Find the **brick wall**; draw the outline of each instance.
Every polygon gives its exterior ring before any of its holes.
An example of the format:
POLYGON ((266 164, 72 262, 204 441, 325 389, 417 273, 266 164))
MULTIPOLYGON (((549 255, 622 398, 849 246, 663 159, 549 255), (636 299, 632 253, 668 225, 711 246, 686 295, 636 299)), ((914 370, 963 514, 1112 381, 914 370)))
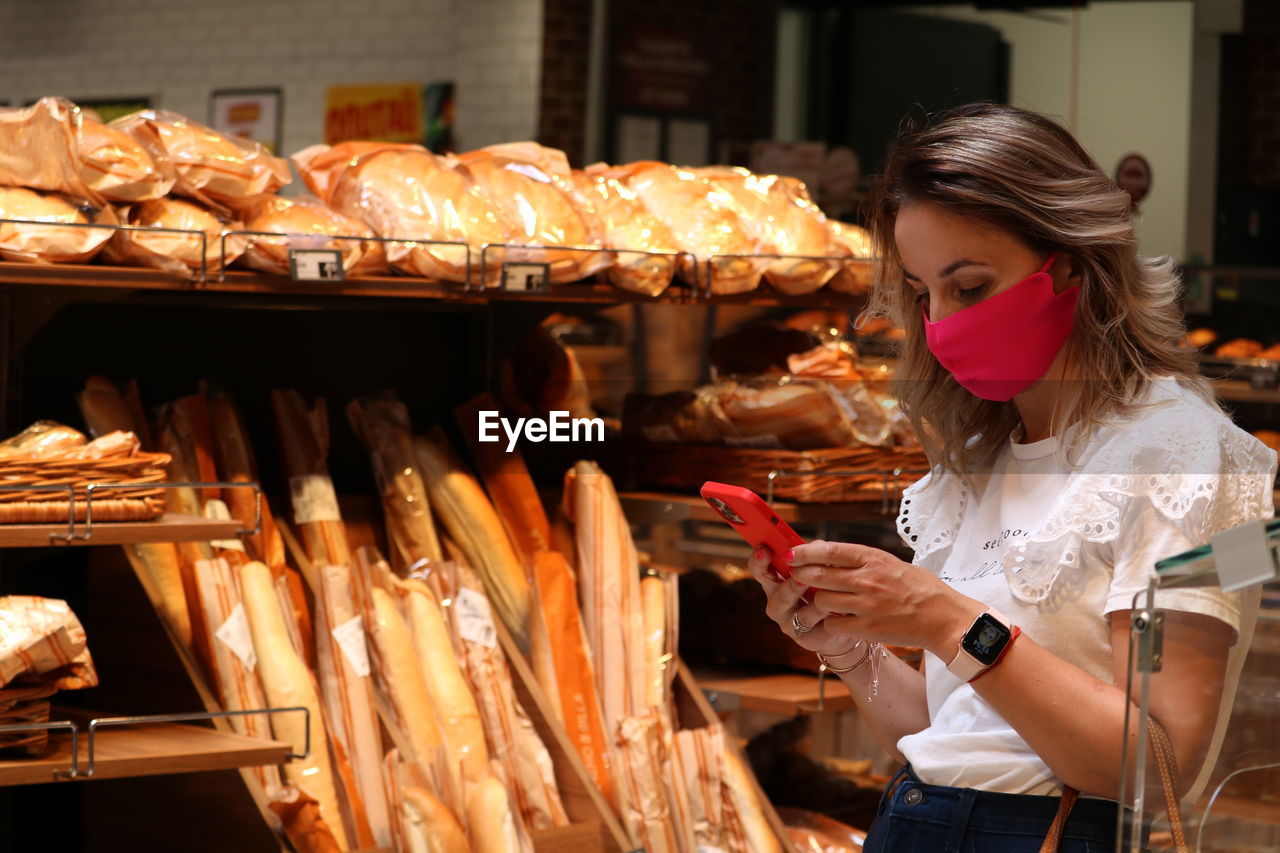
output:
POLYGON ((207 121, 210 94, 214 89, 277 86, 284 91, 283 146, 286 153, 323 140, 324 94, 329 85, 388 82, 453 80, 456 85, 456 142, 461 148, 532 137, 536 133, 542 40, 542 0, 223 0, 215 4, 193 0, 113 0, 99 3, 76 0, 0 1, 0 101, 24 102, 49 93, 88 99, 149 95, 155 104, 207 121))
MULTIPOLYGON (((630 29, 677 31, 696 43, 700 56, 712 66, 708 81, 706 117, 711 119, 719 144, 712 158, 746 164, 751 143, 772 136, 773 70, 779 2, 775 0, 707 0, 695 4, 684 0, 613 0, 609 4, 609 46, 606 50, 606 99, 617 99, 609 77, 616 78, 619 49, 630 29)), ((545 0, 539 140, 565 150, 574 164, 582 163, 587 96, 586 92, 592 0, 545 0)), ((607 101, 600 118, 607 123, 612 113, 607 101)), ((612 154, 606 146, 611 133, 605 128, 606 158, 612 154)))
POLYGON ((592 0, 545 0, 542 51, 542 74, 540 90, 539 142, 564 150, 573 164, 584 165, 585 126, 592 6, 592 0))

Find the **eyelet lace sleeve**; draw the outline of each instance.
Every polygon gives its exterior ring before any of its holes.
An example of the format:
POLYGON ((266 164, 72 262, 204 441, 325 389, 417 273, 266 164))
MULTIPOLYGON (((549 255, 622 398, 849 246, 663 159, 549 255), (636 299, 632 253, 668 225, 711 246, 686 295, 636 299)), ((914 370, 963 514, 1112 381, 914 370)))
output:
POLYGON ((940 559, 953 544, 955 535, 968 503, 968 490, 958 476, 936 466, 930 473, 904 490, 897 521, 898 532, 905 545, 913 550, 915 562, 921 566, 940 559))
POLYGON ((1143 414, 1118 427, 1109 427, 1103 440, 1091 442, 1089 452, 1047 518, 1023 541, 1007 549, 1002 567, 1015 597, 1027 603, 1043 602, 1054 594, 1055 582, 1064 570, 1077 567, 1085 544, 1110 542, 1124 534, 1121 521, 1131 501, 1150 501, 1159 520, 1179 528, 1190 541, 1202 543, 1221 530, 1273 514, 1272 488, 1276 473, 1276 454, 1205 404, 1181 399, 1143 414))

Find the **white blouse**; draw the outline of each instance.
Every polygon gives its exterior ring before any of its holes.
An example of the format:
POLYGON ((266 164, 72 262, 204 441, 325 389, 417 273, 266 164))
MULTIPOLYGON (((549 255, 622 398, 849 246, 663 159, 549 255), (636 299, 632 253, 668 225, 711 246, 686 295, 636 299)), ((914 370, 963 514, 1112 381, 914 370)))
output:
MULTIPOLYGON (((1108 613, 1132 609, 1135 595, 1146 589, 1156 561, 1207 542, 1212 534, 1250 520, 1272 516, 1276 454, 1236 426, 1214 406, 1172 380, 1154 383, 1133 413, 1112 418, 1083 442, 1072 441, 1076 432, 1026 445, 1011 441, 971 484, 938 468, 905 491, 898 522, 900 536, 915 552, 914 561, 963 593, 997 609, 1045 648, 1108 683, 1114 678, 1108 613)), ((925 783, 1021 794, 1056 794, 1062 784, 1028 745, 975 691, 946 671, 946 662, 926 653, 924 668, 931 726, 900 740, 898 747, 925 783)), ((1256 613, 1257 591, 1245 599, 1202 588, 1158 593, 1157 607, 1201 613, 1221 620, 1239 632, 1229 663, 1218 729, 1224 729, 1256 613)), ((1198 795, 1212 766, 1209 760, 1189 796, 1198 795)))

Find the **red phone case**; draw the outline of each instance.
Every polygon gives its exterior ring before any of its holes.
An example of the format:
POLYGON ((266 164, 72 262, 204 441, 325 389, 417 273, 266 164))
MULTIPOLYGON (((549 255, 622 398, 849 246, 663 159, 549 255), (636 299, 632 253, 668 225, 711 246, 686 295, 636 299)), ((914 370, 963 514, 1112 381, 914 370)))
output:
POLYGON ((786 522, 781 520, 765 501, 752 491, 743 487, 709 481, 702 486, 700 493, 712 508, 732 526, 754 550, 762 545, 769 547, 773 555, 770 565, 781 578, 789 578, 793 572, 785 560, 787 552, 805 542, 786 522), (736 519, 726 512, 725 507, 734 515, 736 519), (716 506, 718 501, 724 506, 716 506))

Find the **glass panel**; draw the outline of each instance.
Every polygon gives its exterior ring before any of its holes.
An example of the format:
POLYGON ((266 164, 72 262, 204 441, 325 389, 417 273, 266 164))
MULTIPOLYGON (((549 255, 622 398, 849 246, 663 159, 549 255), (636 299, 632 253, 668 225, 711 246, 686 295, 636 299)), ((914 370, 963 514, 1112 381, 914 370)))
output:
MULTIPOLYGON (((1180 767, 1180 782, 1185 794, 1182 810, 1187 845, 1191 851, 1280 851, 1280 579, 1239 592, 1241 613, 1240 632, 1241 647, 1229 656, 1227 684, 1207 684, 1202 699, 1211 709, 1213 693, 1222 697, 1216 735, 1198 772, 1180 767)), ((1187 654, 1186 633, 1179 633, 1178 614, 1166 609, 1162 649, 1149 643, 1152 607, 1172 608, 1170 596, 1197 586, 1203 596, 1220 593, 1212 549, 1207 545, 1157 563, 1158 581, 1135 599, 1134 614, 1147 617, 1134 620, 1130 631, 1130 725, 1133 731, 1144 731, 1153 689, 1168 672, 1143 672, 1160 667, 1142 666, 1154 653, 1187 654)), ((1125 752, 1121 799, 1130 809, 1118 828, 1118 850, 1173 850, 1160 775, 1148 740, 1131 737, 1125 752), (1141 822, 1131 816, 1140 813, 1145 817, 1141 822)), ((1154 713, 1175 731, 1194 715, 1195 708, 1162 708, 1157 697, 1154 713)), ((1266 528, 1273 560, 1280 546, 1280 521, 1272 521, 1266 528)))

